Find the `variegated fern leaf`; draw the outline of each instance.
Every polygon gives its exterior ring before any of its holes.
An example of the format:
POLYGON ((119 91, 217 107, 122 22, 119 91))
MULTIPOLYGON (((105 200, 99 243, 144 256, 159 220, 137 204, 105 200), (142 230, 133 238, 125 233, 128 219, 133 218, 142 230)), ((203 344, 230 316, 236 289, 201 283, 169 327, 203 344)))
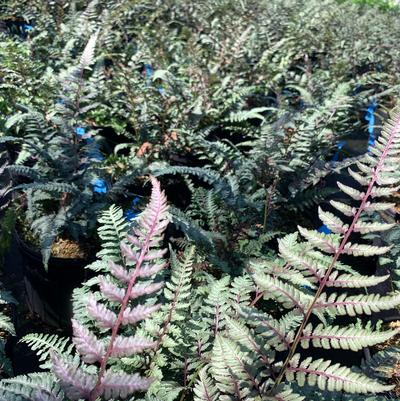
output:
MULTIPOLYGON (((381 295, 365 290, 388 280, 389 276, 369 276, 350 266, 353 257, 367 257, 386 254, 391 246, 367 243, 372 233, 390 230, 395 226, 384 221, 379 217, 394 205, 384 200, 397 190, 400 179, 397 169, 400 158, 400 110, 396 109, 370 153, 356 163, 358 169, 350 168, 348 173, 356 182, 354 187, 349 184, 338 183, 340 191, 349 196, 349 203, 331 201, 332 211, 319 209, 319 217, 332 233, 326 234, 302 227, 298 227, 298 233, 290 234, 279 240, 279 258, 268 257, 251 261, 248 268, 253 277, 257 293, 251 304, 238 306, 237 322, 231 319, 227 308, 220 310, 220 332, 216 334, 210 362, 199 372, 195 387, 196 400, 217 398, 226 400, 241 399, 302 400, 301 391, 289 385, 294 380, 298 386, 316 386, 323 391, 363 394, 389 391, 394 387, 381 382, 358 371, 325 359, 304 358, 302 349, 307 349, 311 346, 327 350, 357 351, 386 341, 398 333, 396 329, 384 331, 358 320, 353 324, 345 325, 335 318, 343 315, 351 318, 396 308, 400 303, 400 294, 396 292, 381 295), (262 298, 263 306, 255 307, 262 298), (345 264, 340 258, 347 255, 345 264)), ((220 300, 224 293, 220 290, 220 300)))
POLYGON ((93 401, 99 397, 106 400, 118 398, 126 398, 130 393, 147 390, 152 381, 151 377, 143 377, 139 373, 131 374, 114 372, 110 366, 114 359, 133 355, 157 346, 154 340, 136 335, 129 331, 130 335, 120 335, 122 326, 134 326, 142 320, 146 319, 159 309, 160 305, 147 305, 139 301, 141 297, 159 291, 163 285, 161 281, 153 279, 166 265, 162 258, 166 251, 160 248, 164 231, 169 221, 166 199, 157 180, 151 176, 153 188, 149 205, 138 219, 132 234, 128 236, 128 243, 121 242, 123 261, 119 264, 109 260, 109 274, 98 277, 100 291, 88 295, 87 312, 94 321, 98 329, 94 332, 77 320, 73 320, 74 344, 83 361, 80 367, 78 361, 53 353, 52 358, 53 370, 66 394, 72 401, 83 398, 93 401), (99 369, 89 369, 87 364, 99 363, 99 369), (104 337, 107 332, 109 333, 105 340, 99 337, 104 337))
POLYGON ((385 332, 374 332, 371 327, 332 326, 329 322, 337 316, 353 316, 372 313, 393 308, 400 304, 400 294, 393 293, 382 296, 374 293, 349 293, 342 290, 366 288, 376 285, 386 280, 389 276, 375 277, 345 273, 339 259, 342 255, 363 256, 368 257, 385 254, 390 250, 390 246, 372 245, 352 239, 355 233, 364 234, 389 230, 395 225, 379 221, 376 215, 392 208, 393 204, 384 201, 384 198, 396 191, 400 178, 396 171, 400 158, 399 152, 400 138, 400 112, 398 108, 384 127, 375 147, 362 160, 357 162, 358 171, 349 168, 349 174, 356 182, 356 188, 338 182, 340 189, 355 202, 347 204, 332 200, 331 205, 346 218, 340 217, 337 214, 319 209, 319 216, 323 223, 332 231, 330 235, 299 227, 299 232, 306 242, 298 241, 297 235, 291 235, 280 241, 279 248, 284 264, 271 266, 263 271, 256 268, 254 274, 255 282, 266 298, 272 298, 287 309, 293 310, 302 317, 301 323, 290 337, 283 331, 279 331, 290 350, 276 379, 273 390, 278 386, 285 376, 289 381, 295 378, 300 385, 306 382, 323 390, 343 391, 354 393, 380 392, 390 390, 390 386, 383 385, 330 361, 306 359, 302 361, 299 353, 294 355, 299 345, 306 349, 311 341, 314 347, 358 350, 384 341, 396 334, 396 330, 385 332), (305 286, 296 286, 292 278, 299 272, 310 282, 305 286), (309 323, 311 315, 317 316, 322 322, 317 325, 309 323), (330 286, 334 291, 326 292, 330 286))
MULTIPOLYGON (((22 137, 17 138, 23 149, 15 165, 8 167, 13 176, 22 176, 32 181, 14 186, 14 190, 23 191, 27 199, 24 218, 39 240, 45 269, 51 254, 52 245, 57 237, 66 236, 77 241, 91 236, 94 232, 98 213, 102 211, 107 203, 107 174, 98 167, 103 158, 93 130, 89 130, 84 119, 89 111, 96 107, 95 97, 97 88, 84 76, 94 62, 94 53, 97 37, 96 33, 89 40, 79 60, 72 60, 73 66, 59 74, 58 81, 61 88, 56 103, 51 112, 35 110, 24 106, 23 112, 10 117, 7 123, 7 129, 22 132, 22 137), (100 192, 93 183, 99 181, 103 186, 100 192)), ((114 195, 125 189, 114 189, 114 195)))

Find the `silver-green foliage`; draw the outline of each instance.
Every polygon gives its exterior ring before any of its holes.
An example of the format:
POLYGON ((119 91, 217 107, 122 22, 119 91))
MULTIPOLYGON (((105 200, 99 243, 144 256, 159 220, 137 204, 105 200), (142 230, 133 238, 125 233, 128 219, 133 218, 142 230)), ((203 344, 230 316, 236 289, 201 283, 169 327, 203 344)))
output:
POLYGON ((324 358, 302 357, 301 347, 307 349, 311 343, 316 348, 349 350, 356 351, 385 341, 397 334, 398 330, 378 331, 370 325, 357 324, 344 326, 334 322, 337 316, 360 316, 394 308, 400 304, 400 295, 396 292, 384 295, 363 292, 363 288, 371 287, 387 280, 390 276, 374 277, 362 275, 338 260, 343 255, 349 255, 369 257, 386 253, 390 250, 390 246, 372 245, 352 239, 355 233, 366 234, 392 229, 394 225, 380 222, 377 213, 391 209, 394 205, 382 199, 396 191, 399 178, 396 172, 400 139, 400 112, 395 110, 373 149, 362 160, 357 162, 357 171, 353 168, 349 170, 350 175, 364 191, 340 183, 339 187, 351 198, 349 204, 332 202, 333 212, 319 211, 320 220, 328 226, 332 233, 326 234, 300 227, 299 234, 290 234, 279 241, 280 260, 273 258, 264 261, 254 260, 249 267, 257 288, 256 302, 262 297, 267 303, 267 311, 255 307, 255 302, 249 307, 238 307, 238 313, 250 329, 232 330, 231 325, 225 326, 214 342, 210 365, 211 379, 205 376, 205 369, 196 386, 200 400, 206 386, 212 395, 219 390, 221 399, 247 398, 252 399, 266 395, 277 400, 287 399, 281 394, 293 380, 301 387, 306 383, 325 391, 356 393, 384 392, 393 388, 359 372, 324 358), (257 365, 262 359, 269 358, 261 366, 270 368, 270 374, 263 380, 257 365), (267 312, 270 301, 276 306, 269 312, 275 314, 277 306, 283 316, 276 321, 267 312), (273 351, 287 350, 287 356, 282 360, 273 355, 273 351), (263 347, 256 346, 260 336, 264 339, 263 347), (321 322, 317 324, 309 322, 312 315, 321 322), (266 358, 265 350, 271 352, 266 358))

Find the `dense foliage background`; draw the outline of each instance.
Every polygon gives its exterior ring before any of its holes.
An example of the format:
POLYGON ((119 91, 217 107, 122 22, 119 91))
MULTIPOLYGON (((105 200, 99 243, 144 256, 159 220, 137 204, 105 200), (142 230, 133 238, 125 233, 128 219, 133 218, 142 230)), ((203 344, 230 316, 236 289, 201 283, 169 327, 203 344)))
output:
MULTIPOLYGON (((143 356, 122 354, 110 362, 115 373, 128 374, 139 371, 156 379, 142 400, 298 400, 315 398, 315 389, 275 382, 289 352, 301 322, 298 311, 308 307, 326 272, 331 273, 329 257, 321 243, 330 237, 338 250, 345 221, 335 220, 336 209, 351 217, 352 202, 362 200, 361 187, 377 177, 363 170, 363 153, 384 161, 398 114, 381 137, 381 123, 395 105, 400 86, 400 31, 398 6, 392 1, 280 0, 220 0, 193 2, 174 0, 44 1, 7 1, 0 4, 0 127, 5 190, 0 195, 10 202, 4 209, 3 232, 17 230, 19 239, 41 254, 45 276, 56 256, 80 258, 89 261, 89 281, 74 291, 74 317, 99 336, 107 337, 86 315, 89 291, 97 287, 96 300, 103 300, 96 273, 109 274, 108 259, 120 264, 131 254, 121 245, 128 230, 142 217, 150 195, 149 174, 158 179, 168 198, 170 223, 165 234, 172 266, 153 281, 167 283, 165 293, 160 286, 147 293, 146 305, 162 304, 154 317, 147 316, 136 330, 147 338, 160 338, 156 348, 143 356), (240 362, 255 369, 250 380, 233 359, 222 361, 224 355, 239 355, 240 362), (346 172, 348 166, 357 166, 366 177, 346 172), (310 262, 317 264, 315 278, 303 265, 310 262), (238 390, 232 390, 228 372, 232 369, 238 390), (246 334, 260 349, 247 350, 246 334), (276 288, 295 300, 289 305, 276 288), (274 361, 266 369, 265 357, 274 361)), ((327 358, 339 363, 359 366, 338 376, 354 375, 354 387, 324 381, 323 374, 308 380, 308 385, 319 384, 318 399, 364 400, 367 395, 344 395, 343 390, 353 394, 382 389, 385 393, 369 400, 396 399, 396 391, 383 384, 397 384, 397 339, 380 351, 374 346, 395 336, 398 331, 380 332, 382 315, 357 320, 354 315, 388 310, 386 316, 397 315, 398 293, 386 294, 383 281, 396 292, 399 249, 396 213, 398 172, 388 166, 389 177, 381 177, 376 184, 390 186, 376 193, 385 198, 379 207, 369 209, 354 239, 362 246, 333 265, 345 276, 337 286, 351 289, 345 294, 370 305, 344 311, 326 303, 327 315, 315 313, 310 322, 315 330, 319 318, 327 331, 319 335, 357 333, 356 344, 315 341, 310 351, 306 340, 301 341, 302 357, 327 358), (338 348, 359 352, 351 362, 338 348), (381 301, 370 294, 383 293, 381 301)), ((55 400, 87 398, 84 392, 70 394, 63 384, 60 364, 53 359, 53 373, 14 379, 11 368, 5 370, 0 392, 8 400, 55 400)), ((35 335, 24 340, 40 351, 45 370, 51 369, 50 357, 55 351, 66 352, 68 340, 54 335, 35 335)), ((101 394, 106 399, 119 399, 123 391, 101 394)), ((14 335, 10 320, 4 316, 4 329, 14 335)), ((296 373, 296 382, 302 385, 306 377, 296 373)), ((94 366, 83 365, 86 374, 93 373, 94 366)), ((127 246, 140 246, 132 240, 127 246)), ((326 374, 329 364, 320 369, 326 374)))

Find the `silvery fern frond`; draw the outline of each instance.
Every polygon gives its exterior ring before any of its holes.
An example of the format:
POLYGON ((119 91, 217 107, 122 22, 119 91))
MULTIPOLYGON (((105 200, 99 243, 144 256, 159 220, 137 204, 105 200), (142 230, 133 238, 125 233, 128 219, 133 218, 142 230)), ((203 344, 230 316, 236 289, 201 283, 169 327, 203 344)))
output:
POLYGON ((47 373, 30 373, 32 374, 18 376, 10 379, 2 380, 0 387, 0 399, 10 401, 28 401, 32 400, 37 401, 64 401, 64 395, 58 383, 55 382, 54 375, 47 373))
MULTIPOLYGON (((114 205, 103 212, 98 220, 101 225, 98 230, 98 234, 102 242, 102 250, 97 255, 100 260, 96 262, 96 266, 100 263, 107 270, 107 261, 111 260, 117 263, 121 261, 120 243, 125 240, 129 225, 124 216, 122 209, 114 205)), ((99 267, 93 269, 98 271, 99 267)))
POLYGON ((97 40, 98 33, 95 33, 95 34, 91 36, 82 54, 80 59, 80 63, 79 67, 83 70, 89 67, 94 61, 94 56, 95 48, 97 40))
MULTIPOLYGON (((384 243, 367 243, 373 233, 390 232, 396 224, 382 220, 382 214, 390 210, 394 204, 386 200, 398 190, 400 179, 397 168, 400 158, 400 109, 396 109, 371 151, 355 162, 355 167, 348 168, 349 180, 338 185, 344 196, 340 201, 332 201, 330 210, 319 207, 319 217, 330 233, 324 233, 300 226, 297 233, 289 234, 278 240, 280 258, 253 259, 248 265, 248 271, 253 277, 256 296, 250 305, 238 307, 238 317, 244 319, 244 325, 222 315, 218 340, 214 345, 211 367, 215 369, 223 360, 229 373, 221 369, 211 377, 221 396, 231 397, 234 391, 239 391, 241 397, 247 396, 247 392, 261 393, 271 399, 297 399, 297 395, 290 393, 280 396, 282 385, 293 380, 299 385, 317 386, 320 390, 363 394, 390 391, 392 386, 381 383, 358 372, 326 359, 302 359, 301 352, 295 353, 298 348, 308 349, 311 345, 316 348, 356 351, 385 342, 397 334, 397 330, 381 331, 370 325, 352 324, 344 325, 337 317, 344 316, 353 318, 395 308, 400 304, 400 296, 398 292, 383 294, 366 292, 366 288, 378 285, 389 279, 389 275, 375 277, 362 274, 351 267, 352 257, 369 257, 387 254, 391 248, 384 243), (240 368, 235 363, 241 359, 254 368, 262 361, 266 369, 278 373, 270 379, 258 381, 257 371, 241 370, 248 365, 242 364, 240 368), (267 302, 276 301, 281 315, 279 320, 253 306, 262 297, 267 302), (230 361, 228 353, 235 354, 237 345, 249 352, 245 355, 237 355, 236 362, 230 361), (287 352, 283 362, 270 357, 272 351, 287 352), (217 347, 221 347, 229 347, 231 351, 221 352, 217 347), (263 342, 253 335, 253 330, 261 335, 263 342), (342 256, 346 256, 346 264, 342 262, 342 256), (268 363, 262 360, 269 355, 268 363), (351 182, 352 178, 356 183, 353 188, 351 182)), ((204 386, 207 380, 205 375, 198 386, 204 386)))
POLYGON ((132 326, 150 317, 161 305, 147 305, 140 302, 141 297, 159 291, 164 284, 160 281, 150 282, 166 265, 162 258, 167 249, 162 249, 163 234, 169 222, 168 206, 165 195, 161 190, 159 182, 155 178, 150 177, 153 188, 149 204, 137 220, 132 233, 120 245, 123 259, 120 265, 110 259, 109 264, 109 274, 98 277, 100 294, 89 294, 88 298, 87 311, 99 329, 95 331, 76 320, 73 320, 73 341, 81 359, 84 363, 80 365, 56 353, 52 354, 53 371, 58 378, 65 393, 72 400, 83 398, 93 401, 100 397, 105 400, 116 398, 126 398, 130 393, 146 390, 152 382, 151 377, 142 377, 139 373, 129 374, 108 369, 110 359, 133 355, 155 347, 157 343, 151 339, 135 335, 127 336, 120 334, 121 326, 132 326), (85 363, 91 364, 99 363, 100 367, 95 374, 87 369, 85 363), (110 335, 104 338, 104 332, 111 331, 110 335))
POLYGON ((396 109, 385 126, 371 151, 362 159, 356 162, 358 171, 348 168, 349 175, 357 184, 357 189, 339 182, 339 188, 355 202, 359 202, 359 206, 335 201, 331 202, 331 206, 346 217, 338 217, 335 212, 326 212, 320 208, 319 213, 320 219, 330 230, 330 235, 299 227, 299 232, 306 241, 299 249, 296 236, 280 243, 281 255, 286 262, 285 268, 295 268, 305 272, 318 282, 318 290, 313 294, 267 274, 262 274, 259 270, 255 274, 255 281, 268 297, 272 297, 286 308, 294 309, 303 316, 302 322, 290 344, 289 352, 273 387, 278 387, 285 374, 287 380, 296 380, 301 387, 306 382, 311 385, 317 385, 321 390, 342 391, 357 393, 380 392, 390 390, 391 386, 383 385, 328 360, 319 359, 314 361, 310 358, 300 361, 300 354, 295 354, 298 345, 308 348, 310 340, 315 347, 349 349, 356 350, 385 341, 395 335, 397 331, 387 332, 374 332, 369 328, 328 326, 322 315, 329 313, 331 317, 340 316, 353 316, 391 309, 400 304, 400 293, 394 293, 383 296, 376 294, 364 294, 332 293, 328 296, 324 291, 327 286, 350 288, 360 288, 361 283, 373 285, 377 282, 374 278, 338 274, 339 259, 342 255, 363 256, 372 256, 386 254, 392 247, 350 242, 353 233, 362 234, 389 230, 395 225, 371 219, 374 213, 390 210, 394 204, 387 202, 380 202, 379 198, 394 194, 400 181, 397 170, 400 159, 399 149, 400 139, 400 109, 396 109), (312 314, 316 314, 322 321, 316 328, 307 322, 312 314), (328 263, 321 263, 313 257, 307 258, 311 251, 324 256, 328 263), (364 191, 358 189, 358 186, 366 187, 364 191))
POLYGON ((193 391, 195 395, 194 400, 197 401, 218 401, 219 397, 219 392, 211 379, 210 379, 207 367, 203 367, 199 372, 199 376, 193 391))

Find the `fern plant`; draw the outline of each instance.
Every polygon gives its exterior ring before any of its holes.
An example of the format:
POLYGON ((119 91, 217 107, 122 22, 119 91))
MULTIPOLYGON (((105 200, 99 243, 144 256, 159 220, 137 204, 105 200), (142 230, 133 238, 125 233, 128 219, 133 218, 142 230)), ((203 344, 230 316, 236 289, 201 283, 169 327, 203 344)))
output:
POLYGON ((96 374, 89 373, 85 365, 78 367, 75 361, 67 361, 56 354, 52 355, 53 371, 60 380, 62 386, 67 396, 71 399, 87 398, 92 401, 96 400, 100 395, 105 399, 116 398, 120 397, 125 398, 129 393, 146 390, 151 382, 151 378, 142 377, 138 374, 131 375, 113 372, 108 366, 112 359, 139 353, 148 348, 154 347, 156 343, 152 340, 131 335, 127 336, 119 335, 120 327, 126 325, 132 325, 149 317, 160 305, 146 305, 138 302, 134 307, 131 303, 144 295, 156 292, 162 287, 163 283, 150 278, 156 275, 165 265, 161 259, 166 250, 159 249, 162 239, 162 235, 169 221, 167 211, 166 199, 160 188, 159 184, 155 179, 151 178, 153 189, 150 203, 137 221, 137 225, 134 229, 135 236, 128 236, 129 244, 121 244, 124 257, 123 266, 110 261, 110 276, 99 277, 101 298, 93 294, 89 294, 87 310, 91 317, 97 321, 97 326, 101 329, 111 330, 111 336, 104 342, 79 322, 73 320, 74 337, 73 341, 84 362, 89 363, 99 362, 100 366, 96 374), (102 297, 108 304, 100 302, 102 297))
MULTIPOLYGON (((242 133, 243 141, 237 145, 227 141, 212 140, 210 132, 205 129, 201 136, 187 138, 191 147, 206 165, 201 167, 155 163, 149 166, 151 170, 157 177, 182 175, 191 195, 190 204, 186 207, 185 215, 173 213, 176 221, 180 222, 179 227, 209 255, 211 263, 217 264, 223 271, 240 272, 243 262, 249 255, 244 247, 240 250, 236 246, 238 240, 243 241, 255 242, 250 233, 260 236, 265 234, 269 237, 268 231, 287 231, 293 229, 285 221, 291 214, 312 206, 334 191, 330 188, 322 189, 318 184, 330 173, 344 167, 341 162, 329 163, 327 159, 331 152, 332 146, 340 137, 332 132, 343 132, 346 127, 346 118, 351 102, 348 85, 341 85, 330 94, 326 96, 325 104, 309 106, 307 110, 287 112, 281 119, 279 109, 270 107, 270 115, 265 116, 258 114, 264 122, 258 127, 253 127, 247 137, 242 133), (195 233, 193 221, 202 229, 207 231, 212 244, 201 239, 198 228, 195 233), (191 221, 190 230, 185 228, 184 220, 191 221), (204 182, 199 185, 198 178, 204 182)), ((255 116, 249 110, 249 119, 255 116)), ((251 125, 244 119, 249 129, 251 125)))
POLYGON ((1 90, 0 105, 0 111, 5 118, 15 111, 16 104, 35 105, 42 107, 50 105, 50 97, 54 94, 54 89, 53 85, 54 81, 50 74, 46 73, 45 65, 39 61, 32 63, 31 56, 31 49, 28 43, 16 41, 1 35, 0 53, 2 58, 2 65, 0 69, 0 86, 1 90))
MULTIPOLYGON (((17 187, 26 194, 27 212, 42 240, 45 262, 54 236, 67 232, 76 237, 94 233, 96 216, 128 185, 135 186, 149 172, 162 178, 167 190, 184 182, 191 195, 187 198, 170 196, 178 204, 170 208, 172 223, 180 230, 170 250, 171 270, 161 271, 147 281, 142 276, 149 261, 140 262, 140 254, 156 255, 144 248, 151 228, 146 221, 153 205, 134 224, 137 236, 125 237, 131 227, 118 206, 101 213, 99 235, 104 247, 90 269, 98 274, 74 292, 74 351, 62 337, 27 336, 24 341, 36 350, 49 372, 1 381, 0 398, 11 400, 121 399, 127 397, 149 401, 196 400, 235 400, 368 399, 366 393, 389 391, 391 387, 369 375, 313 355, 360 350, 391 338, 397 331, 384 331, 355 317, 397 307, 399 294, 377 295, 372 288, 391 278, 368 276, 357 269, 354 257, 397 256, 397 247, 390 249, 377 242, 374 232, 386 231, 383 241, 391 242, 396 236, 392 221, 387 220, 388 199, 397 186, 399 112, 365 159, 350 159, 342 163, 327 163, 343 134, 362 128, 356 111, 374 96, 385 106, 398 88, 399 66, 393 62, 399 51, 397 15, 344 3, 339 7, 336 0, 206 1, 195 3, 181 0, 160 2, 126 0, 63 2, 10 1, 0 5, 2 13, 22 14, 36 26, 19 48, 39 65, 38 72, 28 72, 34 84, 48 65, 47 76, 60 75, 64 90, 53 109, 41 88, 34 110, 16 104, 24 113, 11 118, 7 125, 22 146, 12 173, 32 181, 17 187), (299 219, 301 209, 320 202, 326 195, 317 184, 331 172, 348 167, 357 184, 339 183, 340 192, 350 197, 350 203, 332 201, 330 210, 320 209, 319 216, 332 233, 323 234, 304 227, 278 240, 279 255, 272 241, 279 231, 287 233, 299 219), (103 163, 91 126, 115 130, 121 141, 103 163), (65 71, 65 66, 76 64, 77 51, 98 28, 100 20, 103 28, 97 34, 98 60, 92 73, 94 39, 90 40, 79 67, 65 71), (138 289, 146 296, 146 305, 128 297, 138 289), (140 307, 149 312, 141 322, 132 320, 140 307), (144 395, 133 394, 138 390, 147 390, 144 395)), ((11 67, 9 99, 25 77, 11 62, 11 67)), ((24 88, 21 102, 33 104, 30 89, 24 88)), ((15 38, 8 37, 7 52, 11 52, 15 38)), ((164 201, 154 180, 154 195, 164 201)))
MULTIPOLYGON (((347 4, 338 7, 337 1, 273 1, 261 7, 258 1, 187 4, 181 1, 159 5, 126 0, 109 2, 106 6, 97 0, 77 4, 49 5, 12 2, 1 6, 6 14, 22 14, 36 23, 28 44, 35 59, 46 62, 52 75, 71 63, 84 40, 96 31, 101 19, 102 28, 98 35, 100 61, 86 83, 99 89, 95 95, 96 107, 85 111, 84 115, 91 124, 115 130, 122 142, 104 163, 120 182, 131 182, 147 172, 148 164, 161 160, 168 168, 208 166, 201 175, 209 175, 209 170, 217 171, 229 190, 210 194, 208 198, 225 197, 219 202, 229 214, 232 203, 224 205, 233 196, 247 201, 245 213, 242 208, 236 214, 251 217, 242 225, 263 224, 263 231, 279 223, 282 218, 322 199, 320 187, 315 187, 321 178, 320 171, 329 172, 335 166, 325 164, 341 134, 358 128, 356 109, 374 95, 387 102, 396 89, 398 73, 395 63, 388 62, 387 51, 395 58, 398 47, 395 33, 387 32, 387 26, 396 26, 394 16, 347 4), (351 26, 355 18, 369 39, 365 41, 351 26), (378 28, 372 28, 369 22, 373 16, 378 28), (170 24, 174 20, 182 29, 170 24)), ((208 217, 197 217, 197 225, 208 226, 208 217)), ((237 227, 227 227, 221 222, 221 234, 225 235, 237 227)), ((198 212, 194 201, 185 220, 198 212)), ((75 226, 74 232, 82 228, 75 226)))
MULTIPOLYGON (((89 281, 85 291, 77 291, 74 327, 74 344, 81 358, 70 356, 70 351, 52 354, 52 370, 58 379, 51 390, 40 388, 38 378, 31 376, 22 378, 18 387, 14 379, 3 382, 3 393, 13 400, 16 394, 31 394, 32 399, 48 396, 56 400, 70 399, 123 398, 134 390, 148 390, 144 399, 165 400, 186 399, 193 390, 195 400, 213 399, 302 400, 309 392, 309 386, 318 386, 322 393, 331 391, 338 395, 342 392, 361 394, 390 391, 392 386, 384 384, 355 370, 328 360, 301 356, 310 347, 333 350, 357 351, 392 338, 399 330, 381 331, 360 321, 345 325, 335 318, 342 316, 352 317, 390 309, 400 304, 400 296, 396 293, 383 295, 362 293, 362 289, 371 287, 387 280, 389 276, 377 277, 365 275, 337 259, 343 254, 365 256, 384 254, 389 247, 349 241, 350 233, 368 234, 378 230, 391 230, 393 225, 379 221, 376 211, 390 208, 392 204, 371 199, 385 197, 395 190, 395 167, 400 139, 400 113, 396 111, 378 139, 373 152, 357 163, 360 172, 350 169, 350 173, 360 185, 358 189, 339 184, 340 189, 354 201, 361 201, 359 207, 333 202, 333 206, 350 218, 348 223, 332 213, 320 210, 320 218, 333 232, 329 235, 299 227, 299 233, 306 240, 300 240, 298 233, 288 235, 279 240, 279 258, 272 254, 251 261, 246 272, 234 279, 226 275, 217 279, 205 270, 193 274, 192 250, 188 250, 187 261, 173 273, 167 286, 162 307, 157 302, 158 297, 149 297, 149 304, 135 303, 124 310, 129 294, 150 294, 161 289, 162 282, 156 279, 125 288, 149 269, 149 273, 159 272, 164 264, 158 260, 165 252, 158 249, 162 232, 167 223, 165 198, 161 195, 158 183, 153 179, 153 191, 150 205, 137 221, 133 236, 122 242, 122 258, 114 246, 123 238, 126 227, 121 210, 113 209, 103 216, 105 248, 100 261, 92 267, 106 273, 89 281), (144 323, 134 332, 128 320, 135 326, 138 308, 143 312, 144 323), (145 367, 155 382, 149 387, 151 379, 131 373, 145 367), (150 359, 136 358, 135 353, 148 347, 150 359), (147 236, 153 226, 160 230, 154 239, 147 236), (133 347, 120 345, 125 341, 135 343, 133 347), (99 293, 89 289, 94 285, 99 286, 99 293), (157 249, 148 249, 150 242, 157 249), (193 286, 194 280, 198 280, 199 286, 193 286), (360 191, 363 185, 367 186, 365 192, 360 191)), ((50 340, 43 350, 58 349, 58 344, 50 340)), ((178 267, 177 262, 172 255, 173 266, 178 267)), ((40 344, 40 338, 28 340, 40 344)))
POLYGON ((78 241, 83 238, 89 238, 95 234, 96 216, 109 203, 108 185, 108 175, 100 165, 103 158, 93 130, 86 129, 83 116, 95 106, 92 99, 95 94, 93 86, 85 82, 84 75, 94 61, 94 55, 96 36, 92 36, 84 50, 77 67, 73 67, 59 77, 64 89, 50 115, 26 108, 23 113, 19 113, 8 119, 7 127, 23 133, 7 140, 14 140, 22 146, 15 164, 7 167, 14 177, 24 177, 26 183, 14 185, 14 190, 23 192, 22 207, 26 209, 25 217, 33 232, 39 239, 45 267, 47 267, 53 243, 58 236, 65 236, 78 241))
POLYGON ((10 316, 10 305, 18 303, 17 302, 11 293, 4 287, 3 283, 0 283, 0 304, 2 305, 0 309, 0 328, 1 332, 0 341, 0 375, 2 378, 7 377, 11 377, 13 374, 13 369, 12 364, 6 352, 6 346, 8 338, 16 335, 15 328, 12 320, 10 316))
MULTIPOLYGON (((359 172, 349 168, 349 173, 360 187, 367 187, 364 191, 339 183, 339 188, 354 200, 360 202, 358 207, 332 201, 333 208, 349 218, 349 224, 332 212, 319 211, 320 218, 333 232, 329 235, 299 227, 299 233, 306 241, 299 241, 298 234, 290 234, 278 242, 282 261, 263 264, 255 263, 251 267, 256 285, 264 298, 274 300, 284 308, 292 311, 287 315, 292 326, 281 323, 269 323, 266 314, 258 315, 250 309, 242 311, 253 325, 264 327, 267 336, 276 333, 267 342, 277 350, 287 350, 286 357, 278 367, 277 376, 270 381, 268 392, 273 399, 290 399, 284 387, 280 386, 286 377, 287 382, 294 380, 301 386, 305 383, 316 385, 322 390, 362 393, 388 391, 392 387, 379 384, 369 378, 338 364, 325 359, 302 358, 297 348, 308 348, 311 341, 314 347, 348 349, 357 350, 373 345, 394 335, 397 331, 382 333, 373 333, 370 327, 342 327, 332 324, 337 316, 356 316, 395 308, 400 302, 398 292, 382 296, 372 293, 363 294, 339 293, 325 290, 353 289, 370 287, 387 280, 388 276, 372 277, 346 272, 347 267, 337 260, 343 255, 366 256, 381 255, 388 252, 390 247, 350 241, 354 233, 364 234, 391 229, 394 225, 377 221, 374 215, 377 211, 389 210, 394 204, 378 200, 396 191, 395 185, 399 179, 396 173, 396 164, 398 160, 398 145, 400 141, 400 114, 398 108, 385 126, 372 152, 357 164, 359 172), (307 279, 308 284, 299 286, 298 277, 307 279), (300 321, 293 320, 295 315, 300 315, 300 321), (317 326, 314 322, 315 318, 321 321, 317 326)), ((220 380, 220 391, 235 379, 235 373, 226 373, 220 380)))

